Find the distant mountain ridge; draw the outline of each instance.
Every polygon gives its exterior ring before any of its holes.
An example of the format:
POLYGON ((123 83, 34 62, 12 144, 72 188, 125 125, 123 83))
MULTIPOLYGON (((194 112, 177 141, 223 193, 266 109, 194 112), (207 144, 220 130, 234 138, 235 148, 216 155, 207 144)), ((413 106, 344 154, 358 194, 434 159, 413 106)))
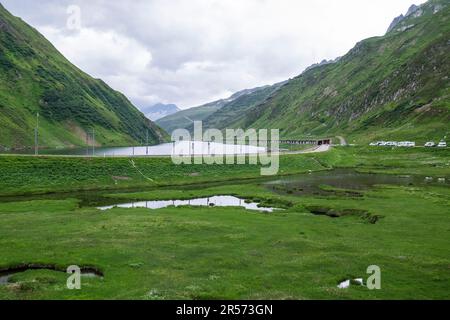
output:
POLYGON ((149 132, 149 142, 155 144, 167 140, 167 134, 149 120, 122 94, 112 89, 101 80, 94 79, 73 65, 47 40, 36 30, 28 25, 19 18, 12 16, 0 3, 0 147, 13 148, 30 147, 34 145, 34 131, 37 116, 39 112, 39 138, 40 146, 49 147, 66 147, 83 146, 87 143, 99 145, 111 146, 135 144, 145 141, 147 132, 149 132), (93 139, 95 129, 95 141, 88 141, 93 139))
MULTIPOLYGON (((216 116, 213 116, 223 108, 226 112, 232 110, 238 106, 242 107, 242 112, 250 107, 254 106, 257 103, 262 102, 262 99, 267 97, 263 94, 258 101, 258 97, 263 92, 270 93, 274 90, 270 88, 274 88, 282 84, 278 84, 273 86, 267 86, 249 89, 245 89, 235 93, 228 98, 215 101, 196 107, 181 111, 158 120, 155 122, 170 134, 177 129, 193 129, 193 121, 206 121, 205 126, 214 125, 216 116), (247 103, 242 103, 243 101, 247 101, 247 103)), ((216 117, 221 117, 225 113, 218 113, 216 117)))
POLYGON ((145 114, 147 118, 153 121, 156 121, 162 118, 169 116, 178 112, 181 111, 175 104, 165 104, 159 103, 148 107, 140 108, 141 111, 145 114))
MULTIPOLYGON (((246 112, 257 105, 262 103, 289 81, 285 81, 270 86, 266 86, 242 91, 237 94, 234 99, 212 114, 203 121, 203 129, 217 129, 221 130, 226 129, 240 128, 240 120, 244 118, 246 112)), ((194 128, 190 127, 188 128, 191 130, 194 128)))
MULTIPOLYGON (((387 31, 387 33, 391 32, 396 26, 409 16, 414 15, 414 17, 419 17, 423 14, 423 10, 418 6, 413 4, 408 10, 406 14, 406 15, 401 14, 400 16, 396 17, 390 25, 387 31)), ((438 7, 434 9, 436 10, 434 11, 442 9, 438 7)))
POLYGON ((187 128, 195 121, 202 121, 210 115, 218 110, 226 104, 225 100, 218 100, 201 106, 192 108, 185 110, 180 111, 174 114, 167 116, 156 121, 157 124, 164 129, 167 133, 171 134, 174 130, 179 129, 183 129, 187 128))

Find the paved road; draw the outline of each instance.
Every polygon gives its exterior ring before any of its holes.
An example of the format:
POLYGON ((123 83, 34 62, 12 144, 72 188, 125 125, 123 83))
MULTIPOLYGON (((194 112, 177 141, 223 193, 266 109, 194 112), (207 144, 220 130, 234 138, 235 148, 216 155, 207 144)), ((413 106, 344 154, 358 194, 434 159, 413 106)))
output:
POLYGON ((340 141, 341 146, 347 146, 348 144, 345 138, 341 136, 337 136, 337 137, 340 141))
POLYGON ((323 145, 315 147, 306 150, 298 151, 286 152, 282 152, 282 154, 303 154, 318 153, 327 152, 331 149, 331 145, 323 145))

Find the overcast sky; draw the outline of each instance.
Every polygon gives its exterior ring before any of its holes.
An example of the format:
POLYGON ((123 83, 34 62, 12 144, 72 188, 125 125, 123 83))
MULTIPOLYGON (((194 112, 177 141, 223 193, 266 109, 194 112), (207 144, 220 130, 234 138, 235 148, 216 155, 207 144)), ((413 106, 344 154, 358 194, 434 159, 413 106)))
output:
MULTIPOLYGON (((0 0, 2 4, 14 14, 22 18, 41 32, 72 62, 93 76, 105 80, 109 85, 125 94, 140 108, 159 102, 176 104, 184 109, 227 96, 242 89, 283 81, 299 74, 308 66, 324 59, 331 59, 344 54, 353 47, 355 43, 365 38, 384 34, 393 18, 407 11, 413 0, 184 0, 0 0), (67 28, 68 17, 75 17, 67 13, 69 5, 77 5, 81 10, 81 28, 67 28)), ((77 26, 72 18, 70 26, 77 26)), ((416 5, 425 2, 416 0, 416 5)))

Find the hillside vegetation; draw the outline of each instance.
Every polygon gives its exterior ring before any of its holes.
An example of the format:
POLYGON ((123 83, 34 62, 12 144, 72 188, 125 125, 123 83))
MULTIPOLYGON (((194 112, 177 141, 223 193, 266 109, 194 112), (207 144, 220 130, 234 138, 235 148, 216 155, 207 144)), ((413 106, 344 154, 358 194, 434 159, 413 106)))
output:
POLYGON ((450 112, 450 8, 448 0, 432 0, 421 6, 410 10, 408 15, 398 22, 385 36, 371 38, 360 42, 347 54, 336 62, 322 65, 312 68, 289 82, 263 103, 251 109, 240 119, 230 126, 238 125, 247 128, 280 128, 282 137, 291 138, 309 136, 323 136, 346 135, 353 141, 366 141, 380 139, 413 139, 417 141, 438 140, 449 134, 450 112))
POLYGON ((217 111, 205 119, 202 126, 206 129, 215 129, 240 128, 241 122, 247 111, 263 102, 278 90, 285 82, 270 86, 262 87, 243 95, 236 99, 228 103, 217 111))
POLYGON ((156 121, 157 124, 170 134, 177 129, 184 129, 188 128, 192 125, 194 121, 202 121, 210 116, 220 109, 224 104, 222 101, 218 101, 210 103, 201 106, 181 111, 163 118, 156 121))
POLYGON ((272 94, 281 87, 285 83, 279 83, 272 86, 266 86, 243 90, 236 93, 227 99, 223 99, 208 103, 204 105, 181 111, 177 113, 158 120, 156 123, 170 133, 177 129, 187 129, 193 132, 193 121, 202 121, 204 128, 227 129, 232 123, 234 124, 240 120, 247 110, 263 102, 272 94))
POLYGON ((40 113, 40 145, 47 147, 81 146, 92 142, 89 134, 95 128, 95 145, 121 145, 137 143, 145 140, 148 129, 150 143, 155 144, 165 139, 166 134, 136 109, 124 95, 112 89, 102 81, 94 79, 74 66, 61 54, 38 32, 20 19, 12 16, 0 3, 0 147, 13 148, 21 148, 34 146, 34 129, 36 125, 36 114, 40 113))

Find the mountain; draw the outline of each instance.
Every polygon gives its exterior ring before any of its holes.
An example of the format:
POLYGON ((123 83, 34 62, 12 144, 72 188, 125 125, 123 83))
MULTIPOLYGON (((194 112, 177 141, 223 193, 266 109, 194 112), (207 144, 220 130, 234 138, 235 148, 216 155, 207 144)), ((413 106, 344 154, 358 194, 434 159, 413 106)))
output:
POLYGON ((221 108, 224 104, 224 100, 220 100, 211 103, 181 111, 171 115, 163 118, 156 121, 157 124, 170 134, 175 130, 178 129, 188 128, 194 121, 201 121, 221 108))
POLYGON ((432 0, 420 6, 412 7, 402 19, 397 18, 386 35, 367 39, 358 43, 353 49, 337 61, 320 65, 306 71, 283 86, 264 102, 248 110, 238 123, 245 128, 280 128, 282 137, 291 138, 310 136, 326 136, 345 135, 353 141, 366 141, 380 139, 437 140, 449 134, 450 109, 450 8, 448 0, 432 0))
POLYGON ((36 30, 28 25, 19 18, 12 16, 0 3, 0 147, 17 148, 34 146, 34 131, 37 113, 39 113, 39 137, 41 147, 61 147, 84 146, 91 130, 95 129, 95 145, 124 145, 137 143, 145 140, 148 131, 151 144, 158 143, 166 139, 167 135, 133 106, 125 96, 111 88, 101 80, 94 79, 74 66, 60 53, 36 30))
POLYGON ((196 107, 181 111, 172 115, 163 118, 156 121, 156 123, 169 133, 171 133, 177 129, 190 129, 194 121, 203 121, 210 117, 225 106, 243 97, 245 97, 263 89, 264 88, 256 88, 252 89, 246 89, 238 92, 226 99, 223 99, 212 102, 196 107))
MULTIPOLYGON (((268 99, 272 95, 288 81, 280 83, 270 86, 266 86, 249 90, 241 91, 235 99, 229 102, 217 111, 203 120, 203 128, 208 129, 212 128, 221 130, 229 128, 236 128, 240 127, 240 120, 245 116, 245 112, 268 99)), ((194 129, 190 127, 191 130, 194 129)))
POLYGON ((175 104, 165 104, 159 103, 149 107, 145 107, 140 109, 146 116, 149 120, 156 121, 162 118, 169 116, 178 112, 181 111, 175 104))

